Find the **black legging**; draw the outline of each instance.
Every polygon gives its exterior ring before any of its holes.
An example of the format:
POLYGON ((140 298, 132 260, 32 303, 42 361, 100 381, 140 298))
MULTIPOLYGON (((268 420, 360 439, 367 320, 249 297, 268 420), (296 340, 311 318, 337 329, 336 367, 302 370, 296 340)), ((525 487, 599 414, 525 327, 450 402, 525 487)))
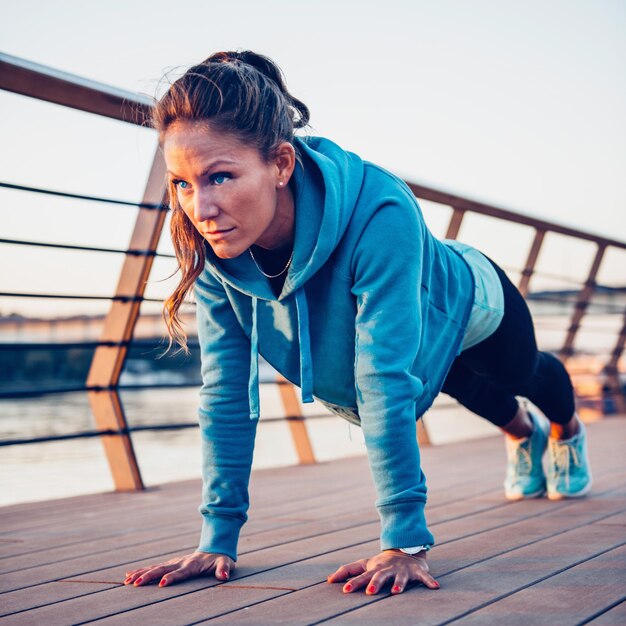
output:
POLYGON ((574 394, 570 378, 562 363, 550 353, 538 352, 531 315, 524 299, 502 270, 492 262, 501 281, 504 293, 504 315, 500 326, 490 337, 461 353, 454 361, 442 388, 443 392, 454 398, 464 406, 498 426, 504 426, 514 418, 518 409, 517 395, 529 398, 553 423, 564 424, 570 420, 574 412, 574 394))

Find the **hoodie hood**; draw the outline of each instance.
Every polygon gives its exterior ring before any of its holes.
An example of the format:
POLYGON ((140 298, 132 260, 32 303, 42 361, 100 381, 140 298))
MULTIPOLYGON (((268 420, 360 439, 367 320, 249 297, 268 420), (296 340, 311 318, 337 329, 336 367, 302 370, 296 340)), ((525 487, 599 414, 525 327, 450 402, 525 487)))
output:
MULTIPOLYGON (((351 218, 360 193, 364 175, 363 161, 356 155, 345 151, 333 142, 323 137, 294 138, 294 145, 298 158, 292 180, 295 208, 294 253, 279 300, 294 299, 298 318, 298 336, 300 348, 300 378, 303 402, 312 402, 312 371, 308 311, 305 288, 306 282, 326 263, 344 234, 351 218)), ((252 298, 251 355, 249 389, 251 419, 259 418, 258 367, 258 341, 257 316, 258 300, 275 300, 269 281, 260 273, 249 254, 243 254, 233 259, 220 259, 206 246, 207 258, 212 271, 220 280, 252 298)))

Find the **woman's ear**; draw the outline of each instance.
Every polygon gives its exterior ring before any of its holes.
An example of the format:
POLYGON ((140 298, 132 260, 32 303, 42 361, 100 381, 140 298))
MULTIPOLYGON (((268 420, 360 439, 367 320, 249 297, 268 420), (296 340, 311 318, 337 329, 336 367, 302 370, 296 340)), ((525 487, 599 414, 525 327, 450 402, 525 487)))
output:
POLYGON ((276 148, 274 160, 277 171, 276 186, 280 188, 286 187, 292 175, 295 168, 296 159, 295 150, 292 144, 288 142, 283 142, 276 148))

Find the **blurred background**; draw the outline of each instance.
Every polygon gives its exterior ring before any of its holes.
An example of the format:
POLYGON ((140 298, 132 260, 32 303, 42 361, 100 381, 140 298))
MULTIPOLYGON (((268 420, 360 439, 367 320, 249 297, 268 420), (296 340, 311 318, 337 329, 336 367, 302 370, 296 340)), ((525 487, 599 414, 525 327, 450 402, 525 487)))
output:
MULTIPOLYGON (((289 90, 311 108, 311 134, 323 135, 414 183, 620 241, 626 240, 626 71, 626 4, 620 0, 532 0, 522 3, 506 0, 338 0, 300 1, 102 0, 0 1, 0 52, 134 93, 155 96, 185 69, 221 49, 251 49, 273 58, 284 70, 289 90)), ((58 437, 95 428, 86 392, 60 393, 62 388, 81 388, 85 380, 125 255, 25 245, 19 241, 126 250, 137 214, 135 207, 26 192, 0 186, 0 431, 0 442, 58 437), (60 295, 96 296, 104 299, 67 299, 60 295)), ((0 183, 140 203, 156 147, 156 136, 148 129, 0 90, 0 183)), ((194 430, 199 356, 158 358, 164 344, 159 302, 173 289, 175 267, 166 222, 145 294, 135 338, 120 381, 122 402, 130 427, 186 423, 189 429, 135 432, 133 440, 146 485, 199 475, 198 433, 194 430), (161 383, 181 385, 178 389, 154 388, 161 383)), ((0 504, 113 488, 105 456, 97 437, 1 446, 0 504)), ((547 233, 528 293, 542 349, 558 351, 597 250, 593 242, 547 233)), ((595 280, 598 285, 575 342, 579 391, 591 385, 589 408, 599 415, 615 410, 602 394, 602 368, 622 328, 626 285, 626 251, 609 248, 595 280)), ((468 213, 457 237, 483 250, 519 280, 534 236, 534 229, 468 213)), ((365 452, 357 432, 338 419, 315 417, 324 412, 316 405, 308 407, 311 440, 318 460, 365 452)), ((426 420, 433 443, 494 433, 495 429, 456 409, 445 398, 426 420)), ((260 432, 255 464, 259 467, 297 462, 286 424, 269 420, 260 432)), ((420 203, 433 233, 443 238, 451 215, 450 207, 424 200, 420 203)), ((276 387, 266 385, 262 397, 265 419, 283 411, 276 387)), ((189 331, 193 335, 193 308, 188 307, 189 331)), ((273 381, 273 373, 266 367, 263 380, 273 381)))

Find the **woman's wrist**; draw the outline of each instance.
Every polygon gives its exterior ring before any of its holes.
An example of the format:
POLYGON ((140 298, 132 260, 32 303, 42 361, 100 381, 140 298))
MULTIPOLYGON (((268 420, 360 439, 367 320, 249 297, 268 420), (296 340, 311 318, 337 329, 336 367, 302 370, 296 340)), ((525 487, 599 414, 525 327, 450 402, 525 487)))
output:
POLYGON ((411 557, 425 558, 428 550, 430 546, 415 546, 417 547, 401 548, 393 548, 384 550, 384 552, 390 552, 406 556, 411 557))

